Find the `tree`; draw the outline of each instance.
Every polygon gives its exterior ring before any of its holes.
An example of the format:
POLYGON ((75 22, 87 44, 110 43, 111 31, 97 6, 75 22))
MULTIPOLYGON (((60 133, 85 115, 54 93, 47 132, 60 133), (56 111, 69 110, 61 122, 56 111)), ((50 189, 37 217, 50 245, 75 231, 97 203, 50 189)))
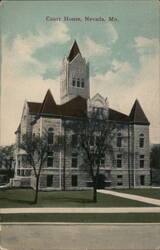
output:
POLYGON ((111 154, 109 155, 113 156, 113 151, 112 142, 115 135, 115 128, 116 126, 114 122, 108 120, 104 112, 99 113, 99 112, 98 108, 96 111, 91 113, 89 117, 73 119, 69 121, 68 120, 64 121, 64 125, 66 130, 68 129, 73 131, 76 136, 77 134, 78 138, 78 145, 79 149, 81 149, 83 156, 84 160, 85 158, 86 167, 89 172, 92 179, 93 187, 93 201, 97 203, 97 188, 98 180, 100 172, 100 168, 102 159, 106 153, 111 154))
POLYGON ((49 153, 53 152, 54 147, 53 144, 49 144, 48 137, 48 135, 45 131, 41 137, 38 135, 33 135, 27 134, 23 135, 22 139, 22 143, 18 146, 26 152, 26 160, 27 162, 33 169, 34 176, 36 180, 35 188, 35 192, 34 203, 37 203, 38 199, 39 186, 39 182, 42 168, 47 159, 49 153))
POLYGON ((14 156, 15 145, 13 143, 12 145, 6 146, 1 146, 0 149, 0 164, 1 168, 3 166, 7 169, 13 168, 12 167, 12 163, 14 156))
POLYGON ((156 145, 154 145, 151 149, 150 160, 150 164, 151 168, 153 168, 160 169, 160 145, 158 144, 156 145))
POLYGON ((158 143, 157 145, 153 145, 151 149, 150 157, 150 161, 151 175, 152 183, 155 184, 160 184, 160 146, 158 143))
POLYGON ((0 149, 0 168, 5 168, 0 172, 7 176, 7 180, 8 182, 10 178, 13 177, 14 173, 13 174, 14 170, 12 168, 14 159, 14 155, 15 145, 13 144, 11 145, 5 146, 1 146, 0 149))

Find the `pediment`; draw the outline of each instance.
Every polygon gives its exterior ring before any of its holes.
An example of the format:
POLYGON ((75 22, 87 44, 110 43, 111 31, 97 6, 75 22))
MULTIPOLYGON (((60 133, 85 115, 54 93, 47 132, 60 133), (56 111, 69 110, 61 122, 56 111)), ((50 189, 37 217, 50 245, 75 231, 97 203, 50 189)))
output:
POLYGON ((101 108, 99 107, 106 108, 106 99, 103 97, 98 93, 91 99, 91 105, 95 107, 98 107, 101 108))

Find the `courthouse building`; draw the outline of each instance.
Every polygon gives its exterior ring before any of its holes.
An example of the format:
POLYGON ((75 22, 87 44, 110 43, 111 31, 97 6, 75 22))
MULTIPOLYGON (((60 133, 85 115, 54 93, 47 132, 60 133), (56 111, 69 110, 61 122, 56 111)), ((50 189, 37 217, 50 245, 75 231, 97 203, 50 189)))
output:
MULTIPOLYGON (((115 188, 142 187, 150 185, 149 149, 149 122, 138 100, 136 100, 129 115, 120 112, 112 109, 109 105, 108 100, 103 98, 100 94, 96 94, 94 97, 90 98, 90 86, 89 65, 81 53, 77 44, 75 41, 70 51, 69 56, 64 58, 61 72, 60 93, 61 105, 56 104, 53 94, 48 90, 42 103, 25 101, 20 124, 16 132, 17 143, 15 176, 13 180, 13 185, 23 187, 31 186, 34 187, 34 177, 32 167, 26 163, 26 154, 23 150, 19 148, 19 143, 23 135, 27 133, 42 135, 43 130, 48 131, 48 138, 53 142, 56 137, 65 133, 65 129, 63 125, 65 120, 78 117, 86 117, 88 113, 94 108, 103 110, 107 113, 108 120, 123 124, 122 128, 117 130, 116 137, 113 141, 114 160, 109 157, 106 153, 101 160, 100 175, 98 186, 100 188, 115 188)), ((86 164, 79 149, 74 146, 70 145, 64 146, 65 150, 61 149, 59 151, 48 153, 48 157, 43 167, 40 178, 40 190, 74 190, 89 189, 92 185, 92 181, 87 169, 83 166, 86 164)), ((71 132, 70 136, 72 140, 74 136, 71 132)), ((103 91, 107 93, 107 88, 103 91)))

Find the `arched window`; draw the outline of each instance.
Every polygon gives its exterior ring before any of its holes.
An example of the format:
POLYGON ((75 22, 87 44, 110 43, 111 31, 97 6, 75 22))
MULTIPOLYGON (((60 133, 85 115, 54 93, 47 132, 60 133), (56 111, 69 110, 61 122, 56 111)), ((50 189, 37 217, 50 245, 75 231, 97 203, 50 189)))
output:
POLYGON ((139 137, 139 147, 142 148, 144 147, 144 134, 140 134, 139 137))
POLYGON ((121 133, 117 133, 117 147, 121 147, 122 145, 122 138, 121 133))
POLYGON ((53 128, 49 128, 48 131, 48 144, 53 144, 54 132, 53 128))

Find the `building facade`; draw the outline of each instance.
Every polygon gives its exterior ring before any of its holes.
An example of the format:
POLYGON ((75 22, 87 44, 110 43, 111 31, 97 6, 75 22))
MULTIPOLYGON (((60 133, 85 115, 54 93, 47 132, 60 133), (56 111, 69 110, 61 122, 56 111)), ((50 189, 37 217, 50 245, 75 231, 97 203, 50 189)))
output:
MULTIPOLYGON (((26 187, 30 186, 34 188, 35 184, 35 179, 33 173, 32 167, 26 163, 26 154, 23 150, 19 148, 19 144, 24 134, 28 133, 42 136, 43 130, 47 131, 49 140, 54 141, 57 137, 66 135, 66 132, 64 124, 67 119, 85 117, 95 108, 104 111, 108 120, 124 125, 121 129, 117 129, 116 136, 113 140, 112 144, 113 148, 114 160, 106 153, 101 160, 98 188, 128 188, 145 187, 150 185, 149 148, 149 122, 142 109, 138 100, 136 100, 129 115, 124 114, 110 108, 107 99, 104 99, 100 94, 96 94, 94 97, 90 98, 89 65, 83 57, 75 41, 70 51, 69 56, 64 58, 61 74, 60 90, 61 104, 57 105, 49 89, 42 103, 32 102, 25 102, 19 127, 16 132, 16 161, 15 176, 12 181, 14 186, 26 187)), ((43 167, 40 178, 40 190, 74 190, 89 189, 92 185, 92 181, 84 162, 82 155, 74 142, 75 138, 73 131, 67 132, 67 140, 71 142, 57 151, 48 154, 48 157, 43 167)))

